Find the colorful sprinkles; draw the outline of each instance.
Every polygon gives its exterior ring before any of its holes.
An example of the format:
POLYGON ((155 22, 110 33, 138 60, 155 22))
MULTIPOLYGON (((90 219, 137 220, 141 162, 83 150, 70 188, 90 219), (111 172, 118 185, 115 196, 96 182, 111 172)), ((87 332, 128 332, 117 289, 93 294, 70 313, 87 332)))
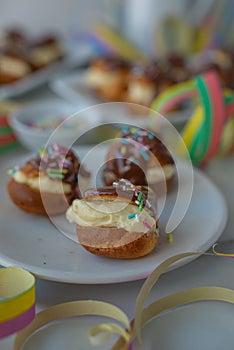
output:
POLYGON ((67 170, 63 168, 62 169, 60 168, 47 168, 47 174, 51 177, 55 178, 64 179, 65 175, 63 175, 67 173, 67 170))
POLYGON ((142 197, 142 192, 139 192, 138 197, 137 195, 137 200, 140 201, 141 201, 142 197))
POLYGON ((172 233, 168 233, 167 236, 167 242, 170 244, 174 243, 173 242, 173 237, 172 233))
POLYGON ((151 230, 151 226, 147 221, 143 221, 143 223, 147 229, 151 230))
MULTIPOLYGON (((55 143, 55 144, 50 145, 46 148, 48 149, 39 148, 38 151, 38 155, 46 170, 47 175, 51 178, 56 179, 61 179, 63 180, 68 172, 68 170, 72 163, 71 151, 55 143)), ((7 171, 7 175, 14 176, 17 171, 19 170, 19 166, 15 166, 7 171)))
POLYGON ((132 219, 136 217, 136 215, 138 214, 134 213, 130 215, 129 214, 128 219, 132 219))
MULTIPOLYGON (((149 137, 147 138, 152 141, 155 137, 154 134, 143 129, 132 127, 124 127, 122 130, 122 136, 120 140, 122 144, 120 148, 120 154, 124 156, 125 156, 127 152, 126 147, 127 144, 132 143, 138 149, 140 154, 144 161, 149 161, 150 157, 149 153, 150 151, 150 146, 145 144, 144 145, 145 139, 145 137, 149 137)), ((139 160, 132 157, 132 156, 129 158, 129 162, 132 162, 139 166, 139 160)))
MULTIPOLYGON (((142 212, 144 205, 146 205, 150 208, 151 206, 147 198, 146 200, 145 197, 142 191, 141 190, 141 186, 134 186, 130 181, 123 179, 122 179, 117 182, 113 182, 113 186, 118 187, 118 186, 122 188, 125 191, 132 191, 134 195, 136 198, 134 201, 134 202, 138 207, 139 212, 142 212)), ((129 220, 134 219, 138 222, 139 222, 139 214, 135 213, 133 213, 127 216, 129 220)), ((150 224, 147 221, 143 221, 143 225, 149 230, 153 229, 152 228, 150 224)))
POLYGON ((43 148, 38 149, 38 153, 43 163, 44 164, 49 166, 46 166, 46 172, 48 176, 54 179, 64 179, 66 174, 68 173, 68 169, 71 165, 71 151, 61 146, 56 143, 50 145, 45 149, 41 149, 43 148))
POLYGON ((139 206, 139 211, 142 211, 143 209, 143 203, 144 205, 143 200, 141 200, 139 206))
POLYGON ((11 176, 14 176, 17 171, 18 171, 19 167, 17 166, 13 167, 12 169, 8 169, 7 174, 11 176))

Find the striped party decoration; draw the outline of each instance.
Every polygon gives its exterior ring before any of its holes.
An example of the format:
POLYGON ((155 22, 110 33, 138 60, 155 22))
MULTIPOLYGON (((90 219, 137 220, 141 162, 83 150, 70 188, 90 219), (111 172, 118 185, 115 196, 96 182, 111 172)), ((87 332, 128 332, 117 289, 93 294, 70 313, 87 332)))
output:
POLYGON ((8 122, 9 114, 19 108, 20 108, 20 104, 11 102, 4 100, 0 100, 0 153, 13 149, 19 144, 15 135, 13 131, 8 122))
MULTIPOLYGON (((209 71, 187 82, 175 85, 166 90, 156 98, 152 105, 152 110, 156 111, 162 114, 166 113, 187 99, 195 99, 197 106, 182 131, 181 135, 190 155, 192 161, 194 165, 204 165, 212 158, 219 154, 227 154, 233 150, 234 146, 234 125, 233 121, 234 113, 234 92, 223 90, 218 76, 215 71, 209 71)), ((152 113, 152 118, 154 118, 155 113, 152 113)))
POLYGON ((1 268, 0 271, 0 339, 8 336, 19 331, 28 325, 34 319, 35 315, 35 279, 33 275, 25 270, 21 268, 17 267, 10 267, 6 268, 1 268))

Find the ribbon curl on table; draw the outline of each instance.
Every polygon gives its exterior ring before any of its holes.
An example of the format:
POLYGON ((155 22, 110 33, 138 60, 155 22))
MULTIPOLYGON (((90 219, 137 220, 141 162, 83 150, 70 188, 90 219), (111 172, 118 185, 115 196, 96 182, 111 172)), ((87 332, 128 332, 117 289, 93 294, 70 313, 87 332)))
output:
MULTIPOLYGON (((141 331, 145 324, 152 318, 166 310, 193 302, 208 300, 217 300, 227 302, 234 304, 234 290, 220 287, 211 286, 188 289, 168 296, 156 301, 144 309, 144 304, 152 288, 160 277, 167 269, 170 265, 181 259, 191 256, 204 254, 213 256, 221 254, 214 251, 214 253, 209 253, 191 252, 179 254, 169 258, 159 265, 150 275, 144 283, 138 295, 136 302, 134 320, 130 322, 126 314, 120 309, 114 305, 96 300, 86 300, 69 302, 53 306, 37 314, 34 321, 16 335, 14 347, 15 350, 20 350, 27 339, 37 330, 47 324, 60 319, 70 317, 86 315, 96 315, 111 318, 121 324, 109 323, 99 324, 91 328, 89 333, 91 345, 101 345, 114 334, 119 334, 120 337, 111 350, 126 350, 131 348, 134 339, 141 341, 141 331)), ((234 257, 234 254, 222 254, 222 256, 234 257)))
POLYGON ((14 347, 15 350, 20 350, 25 342, 29 337, 29 336, 42 327, 47 324, 60 319, 77 316, 92 315, 107 317, 119 322, 123 325, 122 326, 111 323, 99 324, 91 329, 89 335, 91 344, 95 345, 99 345, 103 343, 107 340, 114 334, 120 335, 124 342, 124 346, 130 342, 130 324, 127 316, 121 309, 111 304, 105 302, 94 300, 83 300, 79 301, 68 302, 53 306, 37 314, 33 322, 28 326, 16 335, 14 347))
MULTIPOLYGON (((204 165, 217 154, 222 148, 222 154, 227 153, 231 151, 234 143, 233 138, 230 134, 233 130, 230 126, 229 121, 234 115, 234 93, 231 91, 224 91, 222 90, 219 78, 215 71, 210 71, 202 75, 196 77, 192 80, 187 82, 175 85, 166 90, 155 99, 152 105, 152 109, 162 114, 165 114, 170 111, 180 103, 188 99, 193 99, 197 105, 196 109, 187 123, 181 135, 188 149, 193 164, 198 165, 204 165)), ((152 122, 155 115, 152 114, 152 122)))
POLYGON ((35 315, 35 279, 33 275, 26 271, 18 267, 9 267, 7 268, 1 268, 0 271, 0 338, 8 336, 20 330, 28 325, 33 319, 35 315))

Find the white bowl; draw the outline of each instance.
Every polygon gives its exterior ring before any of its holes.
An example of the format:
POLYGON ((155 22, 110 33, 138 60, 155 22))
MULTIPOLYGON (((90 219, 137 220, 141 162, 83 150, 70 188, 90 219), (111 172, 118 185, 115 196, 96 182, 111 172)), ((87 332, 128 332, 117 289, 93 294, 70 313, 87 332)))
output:
POLYGON ((32 103, 21 109, 15 112, 13 112, 9 118, 9 123, 18 139, 27 149, 35 151, 42 147, 48 143, 56 142, 66 147, 70 147, 75 142, 86 132, 99 123, 99 117, 93 113, 87 115, 87 111, 81 111, 73 105, 57 101, 52 101, 50 102, 32 103), (41 128, 39 128, 39 124, 41 124, 41 128))

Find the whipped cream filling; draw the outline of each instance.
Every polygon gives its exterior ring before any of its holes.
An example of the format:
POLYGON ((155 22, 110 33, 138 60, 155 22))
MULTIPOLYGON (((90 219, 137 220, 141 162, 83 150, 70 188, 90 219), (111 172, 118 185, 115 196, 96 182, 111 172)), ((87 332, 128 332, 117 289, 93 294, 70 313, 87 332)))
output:
POLYGON ((109 72, 101 71, 94 69, 90 69, 86 74, 86 80, 88 84, 92 87, 97 88, 104 88, 110 84, 121 83, 122 79, 122 75, 116 72, 109 72))
POLYGON ((152 102, 153 99, 155 94, 155 89, 149 84, 145 84, 142 82, 131 82, 130 84, 129 82, 128 94, 128 98, 133 101, 140 102, 147 105, 152 102))
POLYGON ((122 228, 130 232, 134 232, 147 233, 156 230, 156 220, 148 211, 144 209, 140 212, 138 207, 134 205, 120 200, 106 201, 102 200, 88 201, 76 199, 68 209, 66 213, 66 217, 69 222, 77 224, 81 226, 102 227, 111 227, 122 228), (137 216, 130 218, 128 217, 134 214, 137 214, 137 216))
POLYGON ((31 54, 31 59, 34 64, 48 64, 56 60, 61 54, 61 50, 59 46, 57 45, 50 45, 46 46, 40 47, 34 49, 31 54))
POLYGON ((35 190, 37 190, 41 192, 53 193, 58 194, 69 194, 71 191, 71 185, 67 183, 65 183, 61 181, 57 181, 51 180, 48 176, 41 174, 40 176, 34 177, 31 178, 26 176, 22 171, 18 170, 14 175, 13 177, 16 182, 28 185, 30 187, 35 190))
POLYGON ((22 77, 26 75, 30 72, 30 68, 29 68, 28 64, 18 59, 17 59, 10 57, 0 57, 0 71, 2 71, 7 74, 13 75, 18 77, 22 77))
POLYGON ((158 167, 148 168, 147 173, 147 179, 149 184, 153 184, 163 180, 165 179, 166 180, 170 179, 174 174, 175 172, 175 166, 171 164, 169 164, 162 167, 158 167))

